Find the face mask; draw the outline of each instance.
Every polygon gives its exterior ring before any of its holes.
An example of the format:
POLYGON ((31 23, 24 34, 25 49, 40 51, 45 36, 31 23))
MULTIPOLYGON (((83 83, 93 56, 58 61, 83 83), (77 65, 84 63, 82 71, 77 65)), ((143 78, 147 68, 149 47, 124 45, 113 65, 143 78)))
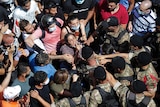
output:
POLYGON ((138 13, 141 15, 145 15, 145 12, 143 12, 139 9, 138 8, 138 13))
POLYGON ((78 4, 83 4, 85 0, 76 0, 74 1, 78 4))
POLYGON ((56 30, 56 26, 52 27, 47 29, 49 29, 49 32, 52 32, 56 30))
POLYGON ((72 26, 71 29, 77 31, 75 30, 79 30, 80 26, 80 23, 78 26, 72 26))
POLYGON ((49 82, 50 81, 48 77, 47 79, 44 83, 44 85, 47 85, 49 82))

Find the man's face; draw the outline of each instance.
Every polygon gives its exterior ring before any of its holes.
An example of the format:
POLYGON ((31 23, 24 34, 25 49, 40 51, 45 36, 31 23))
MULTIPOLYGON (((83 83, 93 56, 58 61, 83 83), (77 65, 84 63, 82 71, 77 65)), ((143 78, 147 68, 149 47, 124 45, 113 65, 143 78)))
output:
POLYGON ((6 47, 11 46, 11 43, 12 45, 14 41, 14 37, 11 35, 6 34, 4 35, 3 36, 3 40, 4 44, 6 47))
POLYGON ((33 25, 29 23, 25 28, 26 32, 29 33, 33 33, 34 29, 34 26, 33 25))
POLYGON ((29 2, 24 5, 26 6, 23 6, 23 9, 27 11, 30 9, 31 2, 29 0, 29 2))
POLYGON ((110 2, 108 5, 108 7, 110 11, 114 11, 114 10, 117 6, 117 4, 113 2, 110 2))
POLYGON ((53 15, 54 17, 57 13, 57 7, 49 9, 49 13, 53 15))

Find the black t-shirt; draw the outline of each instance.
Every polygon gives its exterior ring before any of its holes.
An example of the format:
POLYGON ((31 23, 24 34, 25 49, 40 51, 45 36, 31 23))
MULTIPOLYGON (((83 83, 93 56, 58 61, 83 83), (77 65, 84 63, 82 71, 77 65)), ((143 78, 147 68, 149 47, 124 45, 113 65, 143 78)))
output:
POLYGON ((81 5, 77 5, 72 1, 74 0, 66 0, 66 1, 62 3, 64 13, 69 14, 74 13, 72 14, 78 15, 76 16, 80 19, 86 19, 88 15, 88 11, 92 9, 95 5, 96 4, 96 0, 85 0, 83 4, 81 5))
MULTIPOLYGON (((38 91, 40 96, 46 101, 50 104, 51 104, 50 94, 49 96, 50 91, 48 85, 44 85, 45 86, 41 89, 38 89, 34 87, 31 88, 31 90, 37 90, 38 91)), ((38 100, 31 97, 30 100, 30 107, 43 107, 43 106, 38 100)))

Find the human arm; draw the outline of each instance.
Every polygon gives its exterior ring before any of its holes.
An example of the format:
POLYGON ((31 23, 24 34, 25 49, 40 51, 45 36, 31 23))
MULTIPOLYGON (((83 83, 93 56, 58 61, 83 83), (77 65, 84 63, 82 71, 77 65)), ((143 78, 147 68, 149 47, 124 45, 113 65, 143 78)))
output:
POLYGON ((74 63, 74 59, 72 55, 68 54, 63 54, 65 55, 49 55, 50 59, 54 60, 55 59, 61 59, 67 61, 69 63, 73 64, 74 63))
POLYGON ((14 71, 15 67, 14 69, 13 62, 13 47, 7 49, 10 62, 11 62, 10 65, 8 69, 8 73, 7 73, 5 78, 0 86, 0 92, 2 92, 8 85, 10 81, 11 77, 12 71, 14 71))
POLYGON ((51 104, 50 104, 42 98, 39 94, 37 90, 31 90, 30 92, 30 96, 36 99, 45 107, 51 107, 51 104))
POLYGON ((128 58, 127 59, 129 58, 129 54, 127 53, 116 53, 114 54, 102 55, 97 55, 95 56, 99 59, 112 58, 116 57, 117 56, 123 57, 124 59, 128 58))
POLYGON ((94 7, 88 11, 88 14, 86 19, 82 19, 80 20, 84 25, 85 27, 86 25, 93 16, 94 15, 95 7, 94 7))
POLYGON ((129 12, 130 14, 133 9, 134 8, 135 0, 129 0, 129 6, 127 12, 128 10, 128 14, 129 12))

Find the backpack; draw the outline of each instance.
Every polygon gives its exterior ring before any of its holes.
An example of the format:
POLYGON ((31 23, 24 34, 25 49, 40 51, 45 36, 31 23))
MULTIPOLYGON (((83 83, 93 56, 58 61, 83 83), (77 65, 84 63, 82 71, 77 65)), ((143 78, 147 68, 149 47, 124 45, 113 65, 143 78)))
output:
MULTIPOLYGON (((109 44, 113 46, 115 50, 118 50, 119 46, 118 42, 124 35, 127 31, 128 30, 124 30, 120 32, 117 38, 110 36, 112 35, 107 35, 105 34, 103 38, 104 40, 103 39, 104 42, 102 43, 107 43, 109 40, 109 44)), ((100 35, 100 41, 102 37, 100 35)))
POLYGON ((146 96, 145 96, 141 102, 137 104, 136 101, 136 94, 132 92, 131 93, 130 91, 129 96, 127 99, 127 103, 126 101, 127 106, 125 107, 147 107, 147 106, 149 103, 151 99, 152 98, 150 98, 146 96))
POLYGON ((87 106, 85 97, 82 95, 81 100, 79 104, 77 104, 72 100, 74 99, 68 98, 70 105, 70 107, 86 107, 87 106))
POLYGON ((102 103, 97 106, 100 107, 119 107, 119 104, 115 97, 113 90, 112 88, 111 93, 105 91, 101 88, 100 87, 96 87, 96 90, 97 88, 102 98, 102 103))

